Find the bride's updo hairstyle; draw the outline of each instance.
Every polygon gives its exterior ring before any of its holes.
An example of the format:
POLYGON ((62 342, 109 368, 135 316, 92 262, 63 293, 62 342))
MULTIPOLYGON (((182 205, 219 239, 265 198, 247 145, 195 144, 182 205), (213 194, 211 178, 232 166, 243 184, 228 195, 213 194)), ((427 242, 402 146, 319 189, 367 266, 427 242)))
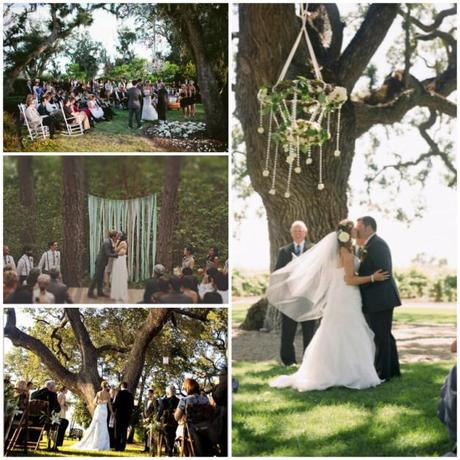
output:
POLYGON ((109 388, 109 384, 108 381, 104 380, 101 383, 101 389, 104 390, 109 388))
POLYGON ((339 248, 345 247, 348 251, 353 252, 352 246, 353 246, 351 233, 354 226, 353 221, 347 219, 343 219, 345 220, 340 221, 337 227, 337 236, 339 248))

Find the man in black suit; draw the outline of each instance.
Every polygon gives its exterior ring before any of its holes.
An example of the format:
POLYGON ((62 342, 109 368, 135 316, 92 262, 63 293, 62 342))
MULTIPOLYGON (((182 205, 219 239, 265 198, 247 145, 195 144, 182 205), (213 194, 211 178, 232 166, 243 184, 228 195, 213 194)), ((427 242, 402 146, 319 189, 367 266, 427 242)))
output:
MULTIPOLYGON (((391 332, 393 313, 394 308, 401 305, 399 293, 393 275, 388 280, 377 283, 372 282, 360 286, 363 308, 363 312, 370 327, 375 334, 374 339, 376 347, 375 367, 380 378, 387 380, 394 376, 400 376, 400 370, 396 342, 391 332)), ((376 222, 372 217, 366 216, 357 220, 356 228, 359 240, 364 242, 361 251, 361 261, 358 276, 368 276, 380 269, 392 274, 392 261, 390 249, 385 241, 376 234, 377 228, 376 222)))
POLYGON ((175 410, 176 410, 180 400, 176 396, 176 391, 175 386, 171 385, 166 388, 166 396, 160 400, 157 416, 157 420, 161 420, 164 426, 165 432, 167 452, 169 457, 174 456, 174 445, 176 434, 176 430, 178 424, 174 417, 175 410))
MULTIPOLYGON (((284 267, 293 260, 293 258, 299 256, 313 246, 311 242, 307 240, 308 229, 303 221, 295 221, 291 226, 290 232, 293 242, 280 248, 276 265, 275 271, 284 267)), ((281 312, 282 318, 281 343, 281 349, 280 354, 283 364, 288 365, 296 364, 294 341, 298 323, 281 312)), ((301 321, 303 336, 304 351, 313 337, 316 327, 317 320, 301 321)))
POLYGON ((141 118, 142 107, 143 101, 142 92, 137 84, 140 83, 136 80, 132 80, 132 87, 128 89, 127 94, 128 101, 127 103, 128 111, 129 109, 128 120, 129 128, 133 128, 133 117, 135 116, 138 128, 142 127, 141 118))
POLYGON ((118 234, 118 232, 114 230, 111 230, 108 235, 108 239, 105 239, 100 249, 96 259, 96 266, 95 275, 89 288, 88 293, 88 298, 95 298, 94 294, 94 290, 97 284, 97 296, 107 297, 103 291, 103 283, 105 268, 108 263, 110 257, 114 258, 118 257, 113 248, 115 242, 118 234))
POLYGON ((113 407, 115 411, 115 451, 125 451, 127 440, 127 433, 134 405, 134 399, 132 394, 127 390, 128 386, 127 382, 122 382, 118 394, 116 395, 113 407))
MULTIPOLYGON (((147 424, 152 416, 157 412, 158 408, 158 403, 154 393, 154 389, 149 389, 148 394, 147 401, 144 403, 143 418, 144 423, 147 424)), ((144 434, 144 452, 148 452, 150 445, 150 428, 146 428, 144 434)))

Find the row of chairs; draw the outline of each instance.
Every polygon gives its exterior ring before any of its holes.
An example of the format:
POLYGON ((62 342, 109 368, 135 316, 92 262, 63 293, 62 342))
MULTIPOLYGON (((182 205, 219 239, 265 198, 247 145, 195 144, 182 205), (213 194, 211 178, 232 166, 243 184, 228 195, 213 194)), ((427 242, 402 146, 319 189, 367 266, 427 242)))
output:
POLYGON ((31 448, 36 452, 44 435, 45 431, 47 432, 48 442, 48 448, 52 448, 52 443, 56 441, 57 431, 49 425, 46 415, 49 409, 49 405, 48 401, 34 400, 29 400, 22 414, 12 415, 5 422, 5 440, 4 444, 5 448, 4 457, 10 455, 15 448, 22 447, 25 453, 31 448), (30 436, 31 432, 37 434, 31 438, 30 436))
MULTIPOLYGON (((20 114, 28 131, 28 136, 32 141, 38 138, 42 138, 45 139, 49 137, 49 127, 43 124, 43 119, 47 117, 48 115, 41 116, 41 121, 39 125, 35 126, 31 125, 27 118, 26 113, 26 109, 25 104, 19 104, 18 106, 20 114)), ((77 121, 74 117, 67 117, 65 113, 63 104, 61 101, 59 105, 63 118, 65 125, 65 129, 61 133, 66 136, 78 136, 83 135, 84 132, 82 123, 77 121)))

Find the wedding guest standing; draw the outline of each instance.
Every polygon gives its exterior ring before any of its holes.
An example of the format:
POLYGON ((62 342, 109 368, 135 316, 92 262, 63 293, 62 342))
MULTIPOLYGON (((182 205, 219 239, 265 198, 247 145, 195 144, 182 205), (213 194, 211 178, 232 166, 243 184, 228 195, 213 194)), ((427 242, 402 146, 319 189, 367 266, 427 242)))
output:
POLYGON ((168 99, 168 95, 167 91, 163 82, 160 82, 159 86, 157 107, 158 117, 159 120, 166 121, 167 115, 168 99))
POLYGON ((167 456, 172 457, 174 453, 174 445, 177 427, 178 424, 174 416, 177 406, 178 408, 179 400, 176 396, 176 391, 175 386, 171 385, 166 388, 166 396, 160 400, 157 417, 158 420, 162 421, 165 429, 167 456))
POLYGON ((25 246, 23 249, 23 254, 18 261, 17 268, 17 272, 19 279, 19 286, 21 286, 27 279, 33 266, 32 248, 29 246, 25 246))
POLYGON ((16 265, 14 259, 10 254, 10 251, 8 246, 4 245, 3 248, 3 257, 4 267, 9 266, 14 270, 16 270, 16 265))
POLYGON ((40 269, 42 273, 47 274, 51 273, 52 268, 60 272, 60 268, 61 256, 60 252, 58 249, 58 245, 57 241, 50 241, 48 244, 48 251, 44 252, 39 262, 38 268, 40 269))
MULTIPOLYGON (((154 416, 158 409, 158 405, 155 397, 153 389, 149 389, 147 399, 144 404, 143 417, 144 424, 147 424, 152 416, 154 416)), ((146 428, 144 432, 144 452, 148 452, 150 447, 150 428, 146 428)))
POLYGON ((193 248, 190 246, 186 246, 183 251, 183 257, 181 269, 183 270, 185 268, 189 268, 193 270, 195 261, 194 262, 193 252, 193 248))
POLYGON ((66 414, 69 407, 66 400, 68 389, 67 391, 67 387, 63 386, 60 391, 57 395, 57 399, 60 406, 61 410, 59 414, 60 418, 60 422, 57 436, 56 441, 56 446, 59 447, 63 445, 64 438, 66 430, 69 424, 69 420, 66 418, 66 414))
MULTIPOLYGON (((298 257, 314 245, 307 239, 308 231, 306 224, 302 221, 294 221, 291 226, 290 231, 292 239, 291 243, 280 248, 277 261, 275 267, 275 271, 284 267, 296 257, 298 257)), ((280 352, 281 360, 284 364, 288 366, 296 363, 295 350, 294 342, 298 323, 281 312, 281 348, 280 352)), ((303 337, 303 349, 305 350, 313 337, 317 322, 316 320, 301 322, 303 337)))

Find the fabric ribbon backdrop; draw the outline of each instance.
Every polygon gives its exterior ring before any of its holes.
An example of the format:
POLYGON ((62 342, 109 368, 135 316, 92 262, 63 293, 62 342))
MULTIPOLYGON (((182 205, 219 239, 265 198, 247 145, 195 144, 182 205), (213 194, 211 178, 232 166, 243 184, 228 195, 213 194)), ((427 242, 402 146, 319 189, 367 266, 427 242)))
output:
POLYGON ((127 256, 129 280, 136 282, 150 277, 155 263, 156 253, 157 207, 157 198, 156 193, 146 197, 124 200, 115 200, 88 195, 90 246, 90 269, 91 277, 94 276, 96 258, 102 242, 107 236, 109 230, 114 229, 125 232, 127 236, 128 250, 127 256))

